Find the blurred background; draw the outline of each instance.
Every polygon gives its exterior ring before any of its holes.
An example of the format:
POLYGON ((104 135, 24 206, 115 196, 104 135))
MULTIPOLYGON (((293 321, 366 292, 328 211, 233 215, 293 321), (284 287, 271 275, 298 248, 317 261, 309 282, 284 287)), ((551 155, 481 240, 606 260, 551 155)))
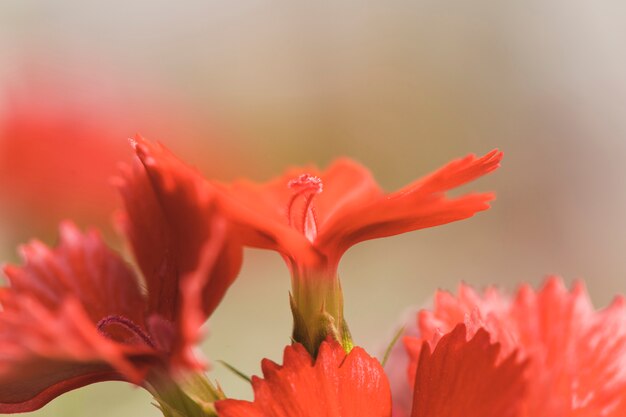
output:
MULTIPOLYGON (((210 176, 226 180, 245 175, 261 181, 279 173, 288 165, 312 162, 323 166, 345 154, 368 166, 385 189, 392 191, 454 158, 473 152, 482 154, 497 146, 506 153, 501 170, 462 190, 495 190, 499 196, 492 209, 467 221, 359 245, 345 255, 340 270, 346 296, 346 315, 357 343, 376 353, 390 341, 399 318, 408 307, 426 305, 436 288, 454 290, 461 280, 480 287, 491 283, 512 290, 522 281, 539 285, 547 274, 560 274, 568 281, 584 278, 596 307, 605 306, 615 294, 626 291, 626 7, 619 0, 437 1, 394 1, 365 5, 354 2, 311 2, 123 1, 106 2, 5 0, 0 5, 0 259, 17 262, 15 246, 35 236, 53 244, 59 219, 74 218, 78 224, 102 227, 110 244, 120 246, 109 224, 111 212, 120 204, 108 182, 119 160, 131 160, 126 139, 137 133, 162 142, 210 176)), ((204 351, 211 360, 223 359, 248 374, 258 374, 261 357, 279 360, 290 335, 289 278, 281 259, 274 253, 248 250, 242 274, 210 321, 204 351)), ((102 383, 60 397, 31 416, 159 416, 146 393, 122 383, 102 383)), ((251 398, 250 387, 215 362, 211 373, 232 397, 251 398)))

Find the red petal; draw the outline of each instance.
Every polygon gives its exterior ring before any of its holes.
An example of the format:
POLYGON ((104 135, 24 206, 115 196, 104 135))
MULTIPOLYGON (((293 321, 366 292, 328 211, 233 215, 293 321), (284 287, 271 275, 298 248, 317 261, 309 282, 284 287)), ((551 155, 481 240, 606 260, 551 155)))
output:
POLYGON ((411 361, 409 375, 415 375, 417 364, 424 341, 435 342, 442 333, 448 332, 459 323, 466 323, 470 336, 480 327, 487 328, 493 340, 501 345, 501 358, 517 350, 521 357, 530 360, 527 373, 531 382, 525 401, 526 415, 534 417, 571 416, 598 416, 617 417, 626 406, 626 374, 619 370, 626 369, 626 302, 620 297, 608 308, 599 312, 595 311, 582 285, 578 284, 569 292, 559 278, 550 278, 539 292, 527 286, 522 287, 513 300, 491 288, 481 295, 462 285, 457 296, 442 291, 435 296, 435 305, 432 312, 422 311, 419 316, 420 338, 407 338, 405 342, 411 361))
POLYGON ((494 195, 490 193, 480 194, 471 194, 451 199, 446 197, 444 192, 474 180, 496 169, 499 165, 502 155, 500 151, 494 150, 480 158, 471 155, 452 162, 431 174, 394 193, 374 199, 366 204, 351 206, 334 215, 334 219, 326 223, 318 238, 318 247, 329 247, 331 251, 341 254, 351 246, 361 241, 393 235, 452 222, 470 217, 477 212, 489 208, 488 202, 494 199, 494 195))
POLYGON ((186 166, 161 145, 154 145, 138 137, 135 149, 140 162, 124 170, 120 186, 126 210, 121 217, 122 226, 129 239, 136 258, 147 282, 150 310, 171 321, 177 321, 181 308, 180 288, 183 277, 193 273, 203 279, 201 308, 205 317, 212 313, 239 271, 242 253, 241 247, 228 240, 221 234, 219 246, 214 244, 214 228, 219 227, 228 227, 216 211, 212 190, 197 172, 186 166), (203 262, 203 258, 211 258, 213 262, 203 262))
POLYGON ((323 192, 316 199, 316 207, 318 211, 319 229, 331 228, 335 218, 340 217, 345 213, 358 210, 370 202, 383 196, 383 192, 378 185, 367 168, 345 157, 334 162, 321 176, 324 186, 323 192))
POLYGON ((107 228, 110 214, 115 206, 115 193, 107 183, 107 179, 115 172, 116 162, 129 154, 123 141, 111 140, 124 134, 131 125, 120 119, 120 106, 114 106, 93 89, 93 84, 77 85, 75 80, 51 79, 48 71, 36 77, 18 80, 2 87, 2 109, 0 116, 0 196, 4 213, 11 213, 10 219, 23 222, 19 227, 21 233, 25 229, 31 234, 34 227, 48 231, 55 226, 60 218, 75 216, 90 223, 97 222, 107 228))
POLYGON ((511 307, 511 319, 515 324, 521 347, 520 351, 533 360, 530 371, 534 382, 530 388, 528 403, 529 414, 544 417, 555 415, 570 416, 597 416, 620 417, 619 404, 623 410, 626 399, 626 374, 621 370, 626 369, 626 304, 623 298, 618 298, 611 306, 599 312, 595 311, 582 284, 576 284, 569 292, 560 279, 554 278, 547 281, 541 291, 536 292, 527 286, 521 288, 511 307))
POLYGON ((124 316, 141 325, 145 304, 139 292, 135 277, 118 256, 106 248, 97 234, 93 231, 83 235, 68 223, 61 226, 61 244, 53 251, 37 241, 23 248, 26 264, 21 268, 10 266, 5 271, 11 286, 0 290, 0 386, 0 412, 18 412, 35 410, 62 393, 93 382, 124 379, 139 383, 143 380, 150 355, 154 354, 152 349, 140 344, 118 343, 102 335, 96 328, 96 322, 109 315, 124 316))
POLYGON ((68 296, 75 297, 81 304, 94 323, 108 315, 120 315, 139 323, 143 323, 144 302, 137 279, 134 274, 118 255, 107 248, 96 231, 83 234, 72 223, 66 222, 60 226, 60 245, 52 250, 37 240, 20 248, 26 263, 23 267, 5 266, 5 272, 11 284, 11 293, 15 295, 28 294, 50 309, 54 309, 68 296))
POLYGON ((39 409, 55 398, 67 392, 90 384, 104 381, 123 380, 120 374, 101 364, 77 364, 73 362, 52 361, 41 359, 33 359, 33 360, 21 362, 18 369, 13 369, 11 373, 3 373, 0 382, 3 386, 2 395, 0 395, 0 413, 4 414, 29 412, 39 409))
POLYGON ((515 354, 511 355, 501 363, 497 364, 499 344, 490 344, 488 333, 481 328, 470 341, 466 341, 466 327, 461 324, 440 340, 432 354, 427 343, 424 343, 416 375, 412 417, 513 417, 521 415, 521 408, 526 382, 523 377, 524 365, 516 363, 515 354))
POLYGON ((65 392, 93 383, 106 380, 126 380, 139 384, 145 376, 152 351, 145 346, 117 343, 103 336, 98 332, 80 304, 70 297, 54 312, 27 296, 12 295, 13 305, 0 314, 0 386, 0 413, 33 411, 65 392), (139 359, 134 363, 133 358, 139 359))
MULTIPOLYGON (((288 181, 302 174, 303 170, 293 170, 266 184, 259 184, 242 180, 227 186, 217 185, 221 192, 221 203, 230 220, 239 226, 237 233, 241 238, 244 244, 255 247, 274 250, 284 255, 303 263, 314 263, 319 262, 319 254, 302 233, 288 225, 286 209, 292 193, 287 186, 288 181)), ((307 169, 306 172, 316 172, 311 169, 307 169)))
POLYGON ((354 348, 347 356, 339 344, 332 340, 321 344, 317 360, 313 360, 304 347, 298 344, 285 348, 284 365, 280 366, 268 360, 264 360, 262 366, 265 379, 253 377, 253 386, 255 394, 254 402, 231 400, 220 401, 216 405, 220 417, 387 417, 391 415, 391 400, 388 382, 378 361, 368 355, 360 348, 354 348))

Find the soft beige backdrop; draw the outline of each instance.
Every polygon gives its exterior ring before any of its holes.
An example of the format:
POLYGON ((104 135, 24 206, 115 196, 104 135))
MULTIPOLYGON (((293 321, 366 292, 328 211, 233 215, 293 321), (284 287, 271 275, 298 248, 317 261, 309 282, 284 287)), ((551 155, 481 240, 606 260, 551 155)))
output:
MULTIPOLYGON (((497 146, 505 151, 502 170, 466 189, 495 190, 499 195, 493 209, 470 220, 412 234, 361 244, 346 254, 340 270, 346 293, 346 313, 356 341, 374 352, 390 338, 394 321, 408 306, 425 303, 436 288, 454 289, 460 279, 479 286, 492 283, 511 289, 524 280, 538 285, 546 274, 561 274, 569 281, 584 277, 596 306, 605 306, 614 294, 626 292, 626 53, 626 7, 623 1, 546 0, 512 1, 486 0, 360 2, 229 2, 111 1, 105 2, 4 0, 0 5, 0 83, 11 84, 26 69, 73 77, 97 84, 100 76, 123 80, 129 88, 144 84, 191 107, 189 116, 200 125, 214 119, 229 129, 229 144, 245 162, 235 172, 262 180, 280 172, 284 166, 312 161, 324 165, 339 155, 349 155, 369 166, 385 188, 392 190, 454 158, 470 152, 483 153, 497 146)), ((249 250, 242 274, 210 321, 204 351, 209 358, 226 360, 249 374, 257 373, 261 357, 280 358, 282 347, 289 341, 288 274, 277 254, 249 250)), ((143 392, 117 382, 91 386, 60 398, 32 416, 159 416, 143 392)), ((213 372, 228 394, 250 398, 250 388, 216 364, 213 372)), ((3 260, 12 257, 13 242, 4 241, 3 260)), ((211 152, 212 137, 193 145, 211 152)), ((181 155, 202 166, 196 152, 181 155)), ((175 147, 180 137, 157 138, 175 147)), ((12 219, 2 218, 7 229, 12 219)))

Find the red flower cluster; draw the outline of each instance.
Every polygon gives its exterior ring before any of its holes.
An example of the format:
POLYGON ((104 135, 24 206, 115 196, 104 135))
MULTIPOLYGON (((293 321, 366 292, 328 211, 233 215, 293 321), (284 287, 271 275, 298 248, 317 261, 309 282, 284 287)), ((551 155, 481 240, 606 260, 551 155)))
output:
POLYGON ((513 300, 491 288, 482 295, 463 285, 458 296, 438 292, 433 310, 420 312, 415 337, 405 337, 407 366, 393 360, 387 366, 388 372, 402 367, 403 381, 392 389, 381 363, 353 344, 343 313, 343 298, 336 268, 344 251, 358 242, 460 220, 487 208, 493 194, 472 194, 449 199, 445 192, 498 168, 501 152, 460 159, 395 193, 385 194, 361 165, 342 159, 322 173, 315 168, 295 169, 264 185, 245 182, 222 184, 203 179, 162 147, 138 138, 133 143, 137 158, 133 165, 124 167, 117 182, 125 204, 118 221, 131 248, 142 278, 102 241, 95 230, 83 234, 68 222, 61 225, 61 243, 53 250, 36 241, 23 248, 25 266, 4 268, 10 286, 0 289, 0 412, 33 411, 63 392, 100 380, 124 380, 143 386, 154 394, 165 416, 278 417, 389 417, 393 414, 415 417, 461 417, 626 416, 626 305, 621 298, 605 311, 595 313, 580 285, 569 293, 557 279, 551 279, 539 293, 524 286, 513 300), (293 345, 286 347, 282 366, 265 359, 262 363, 263 378, 253 377, 254 402, 229 399, 198 373, 203 364, 192 352, 202 324, 216 308, 239 270, 243 245, 274 249, 283 256, 292 274, 293 345), (406 405, 395 399, 410 398, 406 405))
POLYGON ((143 276, 141 280, 122 258, 106 246, 95 230, 82 235, 70 222, 61 225, 61 243, 53 250, 36 240, 21 249, 26 264, 22 267, 9 266, 4 269, 10 285, 0 291, 0 412, 19 412, 37 409, 63 392, 101 380, 125 380, 158 390, 164 376, 201 368, 202 364, 191 352, 199 337, 198 329, 215 308, 239 270, 242 249, 229 233, 227 220, 217 212, 214 196, 195 172, 186 167, 165 150, 154 148, 154 155, 148 158, 138 145, 137 153, 142 159, 124 170, 118 181, 125 201, 121 222, 143 276), (147 290, 142 292, 142 281, 147 290))

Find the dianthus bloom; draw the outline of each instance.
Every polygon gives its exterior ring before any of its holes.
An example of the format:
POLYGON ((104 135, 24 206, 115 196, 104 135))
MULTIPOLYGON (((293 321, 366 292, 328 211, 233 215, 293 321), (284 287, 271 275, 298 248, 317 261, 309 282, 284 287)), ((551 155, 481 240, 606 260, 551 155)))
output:
POLYGON ((337 269, 341 257, 347 249, 359 242, 439 225, 467 218, 489 207, 488 202, 494 198, 493 193, 471 194, 449 199, 446 195, 447 191, 483 176, 497 168, 502 156, 501 152, 495 150, 479 158, 473 155, 454 161, 431 174, 393 193, 384 193, 374 180, 368 170, 355 162, 345 159, 338 160, 323 172, 314 167, 294 168, 277 178, 264 184, 241 181, 226 185, 218 185, 222 195, 221 201, 229 218, 239 227, 238 232, 245 245, 276 250, 286 260, 292 275, 292 308, 295 323, 293 338, 314 353, 322 340, 331 335, 342 342, 348 351, 352 344, 343 315, 343 300, 337 269))
POLYGON ((203 367, 203 363, 191 351, 199 337, 199 327, 214 310, 237 273, 241 262, 241 248, 228 232, 229 224, 217 210, 213 196, 195 173, 166 152, 161 152, 159 161, 145 160, 125 169, 118 182, 126 203, 121 222, 143 276, 142 281, 117 254, 106 247, 96 231, 82 233, 70 223, 62 224, 60 245, 52 249, 37 241, 23 247, 24 267, 9 266, 4 269, 10 285, 0 290, 0 413, 31 411, 38 408, 62 393, 95 382, 106 380, 124 380, 144 386, 153 393, 164 409, 177 408, 183 402, 189 407, 201 407, 176 390, 178 380, 203 367))
MULTIPOLYGON (((284 364, 280 366, 265 359, 262 364, 264 379, 254 377, 252 382, 255 395, 254 401, 226 400, 215 403, 220 417, 391 417, 391 395, 388 381, 378 360, 369 356, 360 348, 354 348, 347 354, 339 343, 333 340, 322 342, 316 360, 299 344, 287 347, 284 356, 284 364)), ((468 342, 464 325, 460 325, 451 332, 440 339, 431 353, 429 344, 424 346, 416 377, 411 417, 516 417, 521 404, 520 400, 525 389, 523 376, 524 364, 518 362, 513 354, 500 363, 496 363, 500 345, 490 343, 488 333, 482 329, 468 342)))
MULTIPOLYGON (((499 361, 515 352, 528 364, 526 375, 528 385, 526 393, 521 397, 522 407, 516 417, 587 416, 617 417, 626 415, 626 304, 620 296, 607 309, 597 312, 593 308, 582 285, 576 283, 571 292, 567 290, 560 279, 551 277, 539 292, 524 285, 513 299, 492 288, 481 294, 462 284, 456 296, 446 292, 437 293, 432 311, 424 310, 419 313, 418 320, 419 337, 408 337, 405 341, 410 357, 407 384, 413 384, 418 374, 424 349, 460 323, 464 323, 470 335, 487 330, 493 342, 501 345, 499 361)), ((406 404, 397 415, 411 415, 406 404)))

